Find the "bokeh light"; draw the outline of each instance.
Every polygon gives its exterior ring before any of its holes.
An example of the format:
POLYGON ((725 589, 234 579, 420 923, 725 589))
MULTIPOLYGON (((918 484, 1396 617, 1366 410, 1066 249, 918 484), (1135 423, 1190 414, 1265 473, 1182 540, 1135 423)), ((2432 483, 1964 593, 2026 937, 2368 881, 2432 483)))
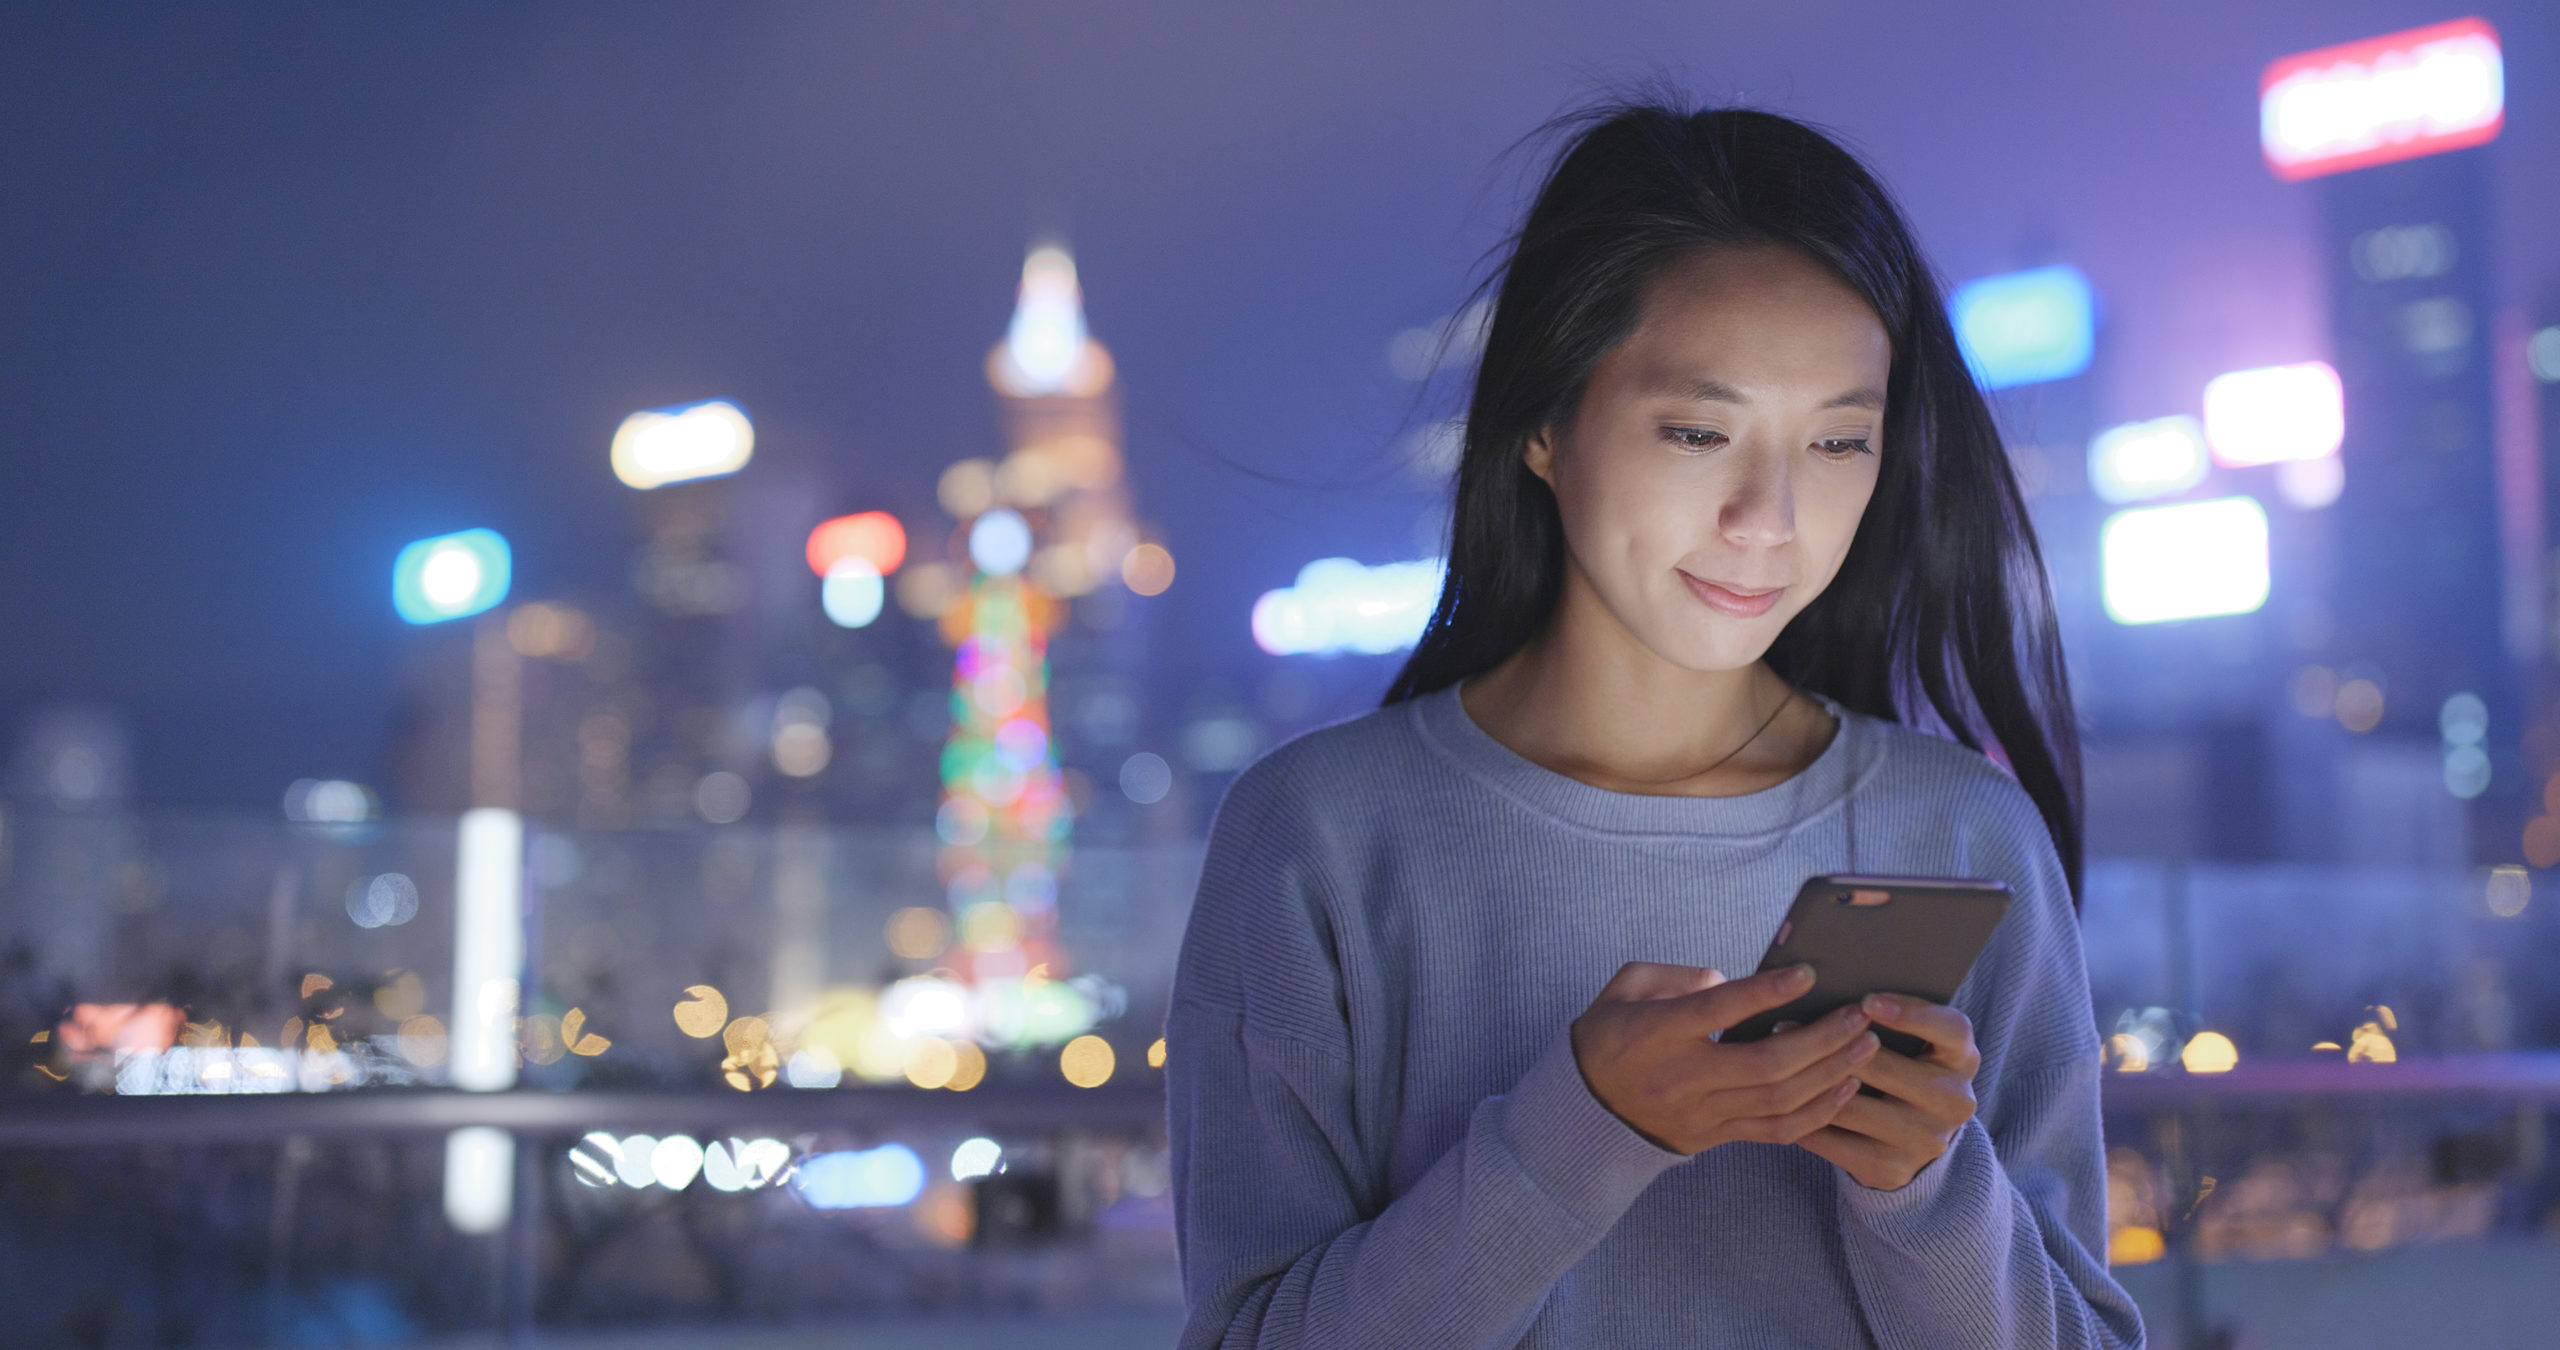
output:
POLYGON ((1116 1058, 1110 1045, 1100 1037, 1088 1034, 1075 1037, 1061 1051, 1059 1062, 1061 1074, 1070 1083, 1080 1088, 1095 1088, 1109 1081, 1115 1069, 1116 1058))
POLYGON ((2120 504, 2183 492, 2203 482, 2209 467, 2202 426, 2194 418, 2180 415, 2115 426, 2103 431, 2090 443, 2087 473, 2093 490, 2104 501, 2120 504))
POLYGON ((1133 593, 1142 596, 1160 595, 1170 587, 1175 577, 1175 565, 1171 553, 1161 544, 1149 542, 1137 544, 1122 557, 1119 568, 1124 585, 1133 593))
POLYGON ((2096 298, 2087 277, 2075 266, 2060 264, 1977 279, 1958 286, 1949 299, 1950 315, 1965 359, 1985 388, 1996 389, 2062 379, 2079 374, 2088 367, 2095 348, 2096 298))
POLYGON ((2314 362, 2230 372, 2211 379, 2204 392, 2204 429, 2215 462, 2230 467, 2246 467, 2314 459, 2335 454, 2344 438, 2344 394, 2338 374, 2327 362, 2314 362))
POLYGON ((1173 778, 1170 766, 1162 757, 1150 752, 1140 752, 1127 758, 1120 767, 1119 780, 1124 795, 1135 804, 1150 805, 1163 800, 1170 790, 1173 778))
POLYGON ((955 1148, 950 1161, 950 1174, 955 1181, 967 1181, 996 1172, 1002 1159, 1002 1149, 994 1140, 982 1137, 974 1137, 964 1141, 955 1148))
POLYGON ((833 518, 815 527, 808 538, 804 553, 813 574, 824 578, 841 562, 857 559, 867 563, 879 578, 896 574, 905 558, 908 545, 906 531, 897 518, 887 512, 874 510, 833 518))
POLYGON ((892 1142, 867 1150, 818 1153, 804 1159, 796 1175, 796 1189, 805 1202, 817 1209, 838 1209, 903 1206, 912 1202, 924 1189, 927 1174, 921 1159, 910 1147, 892 1142))
POLYGON ((821 584, 821 608, 830 621, 839 627, 853 629, 865 627, 878 618, 884 607, 886 588, 880 572, 873 563, 861 558, 844 558, 832 563, 821 584))
POLYGON ((2532 876, 2522 867, 2507 865, 2491 868, 2487 875, 2484 888, 2484 904, 2491 914, 2501 919, 2511 919, 2521 916, 2529 905, 2532 894, 2532 876))
POLYGON ((717 825, 731 824, 743 818, 751 804, 751 790, 742 776, 728 770, 719 770, 705 775, 697 781, 692 794, 695 811, 705 822, 717 825))
POLYGON ((1263 593, 1252 608, 1251 629, 1258 647, 1272 654, 1382 654, 1413 647, 1427 626, 1443 586, 1444 561, 1437 559, 1366 566, 1347 558, 1329 557, 1302 566, 1292 586, 1263 593))
POLYGON ((2109 517, 2101 531, 2104 601, 2107 614, 2119 624, 2144 624, 2251 612, 2264 605, 2270 588, 2267 518, 2257 502, 2244 496, 2175 505, 2129 509, 2109 517))
POLYGON ((927 960, 939 955, 951 940, 952 930, 947 916, 941 910, 923 907, 906 907, 895 912, 885 926, 884 935, 886 943, 894 954, 909 960, 927 960))
POLYGON ((2261 76, 2260 143, 2267 164, 2279 178, 2295 180, 2480 144, 2496 137, 2503 123, 2504 68, 2497 34, 2484 19, 2465 18, 2285 57, 2270 63, 2261 76))
POLYGON ((674 1005, 673 1014, 677 1026, 687 1036, 703 1040, 719 1034, 728 1022, 728 1002, 719 989, 707 984, 687 986, 683 992, 685 997, 674 1005))
POLYGON ((2188 1073, 2215 1074, 2228 1072, 2237 1066, 2239 1057, 2235 1044, 2223 1033, 2207 1030, 2198 1033, 2187 1041, 2181 1052, 2180 1059, 2182 1066, 2188 1073))
POLYGON ((512 573, 512 552, 505 538, 493 530, 480 528, 418 540, 403 547, 394 560, 392 586, 394 609, 405 622, 418 625, 434 624, 479 614, 502 602, 509 591, 512 573))
POLYGON ((371 790, 360 783, 344 780, 306 779, 298 779, 287 788, 282 805, 286 819, 300 823, 317 824, 354 824, 372 820, 380 814, 380 802, 371 790))
POLYGON ((735 473, 750 461, 755 443, 752 424, 743 410, 731 401, 717 399, 633 413, 623 421, 612 440, 611 461, 615 476, 628 487, 647 490, 674 483, 735 473))
POLYGON ((1032 532, 1021 515, 1009 508, 998 508, 981 514, 971 527, 968 538, 968 549, 972 562, 981 570, 993 576, 1006 576, 1019 572, 1029 559, 1033 544, 1032 532))

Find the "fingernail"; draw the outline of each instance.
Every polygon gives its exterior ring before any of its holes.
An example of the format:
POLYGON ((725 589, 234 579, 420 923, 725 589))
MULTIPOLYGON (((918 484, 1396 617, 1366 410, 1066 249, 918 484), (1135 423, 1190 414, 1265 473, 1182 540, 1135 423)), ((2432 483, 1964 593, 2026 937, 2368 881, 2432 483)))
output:
POLYGON ((1873 1033, 1860 1036, 1853 1052, 1853 1060, 1862 1062, 1880 1049, 1880 1040, 1873 1033))
POLYGON ((1862 1030, 1869 1025, 1870 1020, 1864 1012, 1853 1006, 1848 1012, 1844 1019, 1846 1024, 1853 1032, 1862 1030))
POLYGON ((1790 969, 1789 978, 1791 983, 1799 985, 1809 985, 1814 982, 1815 973, 1813 967, 1808 963, 1800 963, 1790 969))
POLYGON ((1864 1001, 1864 1006, 1871 1012, 1879 1016, 1891 1017, 1898 1014, 1902 1011, 1900 999, 1888 994, 1879 993, 1869 995, 1864 1001))

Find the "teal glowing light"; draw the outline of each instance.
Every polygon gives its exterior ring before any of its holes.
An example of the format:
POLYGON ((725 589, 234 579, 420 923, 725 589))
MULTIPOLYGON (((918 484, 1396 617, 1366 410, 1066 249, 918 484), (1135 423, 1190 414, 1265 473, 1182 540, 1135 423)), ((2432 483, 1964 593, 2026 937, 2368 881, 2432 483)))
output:
POLYGON ((503 536, 485 527, 419 540, 404 547, 395 558, 393 573, 393 603, 400 617, 411 624, 431 624, 470 616, 492 608, 506 598, 511 580, 511 550, 503 536))
POLYGON ((1985 389, 1996 389, 2068 378, 2084 371, 2093 357, 2096 299, 2087 277, 2074 266, 2060 264, 1977 279, 1958 286, 1950 300, 1950 315, 1964 357, 1985 389))

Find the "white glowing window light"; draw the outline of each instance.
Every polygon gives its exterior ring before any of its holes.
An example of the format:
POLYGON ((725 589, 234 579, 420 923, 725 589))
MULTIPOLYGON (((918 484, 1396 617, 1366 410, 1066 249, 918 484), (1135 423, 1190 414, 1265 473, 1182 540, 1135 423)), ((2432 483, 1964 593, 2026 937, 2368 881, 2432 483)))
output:
POLYGON ((512 1208, 514 1144, 513 1135, 491 1126, 469 1126, 452 1131, 447 1135, 443 1201, 448 1220, 457 1231, 472 1234, 493 1233, 504 1227, 512 1208))
POLYGON ((454 1086, 468 1091, 500 1091, 513 1086, 518 1072, 517 1017, 524 958, 522 888, 525 856, 523 820, 515 811, 483 807, 464 812, 458 824, 452 1022, 449 1078, 454 1086))
POLYGON ((2113 427, 2100 433, 2091 443, 2088 458, 2088 475, 2095 494, 2111 503, 2123 503, 2184 492, 2202 482, 2208 469, 2203 427, 2193 417, 2173 416, 2113 427))
POLYGON ((2265 603, 2270 590, 2268 529, 2266 513, 2256 500, 2245 496, 2120 511, 2102 526, 2103 603, 2116 623, 2131 625, 2253 612, 2265 603))
POLYGON ((433 624, 482 613, 504 600, 511 582, 511 551, 504 537, 490 529, 474 529, 418 540, 403 547, 394 559, 393 598, 396 613, 409 624, 433 624))
POLYGON ((1076 267, 1071 255, 1061 247, 1046 245, 1034 249, 1025 260, 1015 311, 1009 323, 999 362, 1006 392, 1026 396, 1065 392, 1085 355, 1087 334, 1076 267))
POLYGON ((2055 265, 1981 278, 1959 285, 1949 300, 1950 315, 1964 358, 1985 388, 1996 389, 2073 377, 2087 368, 2093 356, 2097 301, 2087 277, 2075 266, 2055 265))
POLYGON ((2279 178, 2296 180, 2486 143, 2498 135, 2503 123, 2503 62, 2496 30, 2480 18, 2465 18, 2282 58, 2270 64, 2261 76, 2261 145, 2267 163, 2279 178))
POLYGON ((2323 361, 2228 372, 2209 381, 2204 392, 2204 430, 2215 461, 2227 467, 2245 467, 2315 459, 2336 453, 2344 438, 2343 388, 2335 370, 2323 361))
POLYGON ((1435 559, 1365 566, 1345 557, 1317 559, 1301 569, 1293 586, 1267 592, 1254 604, 1251 621, 1254 638, 1262 650, 1276 655, 1299 654, 1334 655, 1347 652, 1382 654, 1412 647, 1424 632, 1440 596, 1445 562, 1435 559))
POLYGON ((796 1187, 805 1202, 817 1209, 836 1209, 903 1206, 914 1201, 924 1188, 927 1173, 920 1157, 906 1145, 893 1143, 866 1150, 813 1154, 802 1163, 796 1174, 796 1187))
POLYGON ((635 489, 652 489, 673 483, 725 475, 743 468, 752 456, 754 437, 752 424, 744 411, 733 402, 718 399, 637 412, 624 419, 613 439, 610 460, 618 480, 635 489))

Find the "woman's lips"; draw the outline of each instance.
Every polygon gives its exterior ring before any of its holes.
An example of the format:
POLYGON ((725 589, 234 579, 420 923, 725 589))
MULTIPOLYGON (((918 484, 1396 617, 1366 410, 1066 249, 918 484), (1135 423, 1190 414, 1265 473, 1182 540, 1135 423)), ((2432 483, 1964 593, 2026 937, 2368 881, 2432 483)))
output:
POLYGON ((1754 592, 1745 592, 1700 579, 1676 568, 1693 593, 1705 604, 1721 613, 1738 618, 1754 618, 1766 613, 1774 606, 1783 588, 1771 588, 1754 592))

